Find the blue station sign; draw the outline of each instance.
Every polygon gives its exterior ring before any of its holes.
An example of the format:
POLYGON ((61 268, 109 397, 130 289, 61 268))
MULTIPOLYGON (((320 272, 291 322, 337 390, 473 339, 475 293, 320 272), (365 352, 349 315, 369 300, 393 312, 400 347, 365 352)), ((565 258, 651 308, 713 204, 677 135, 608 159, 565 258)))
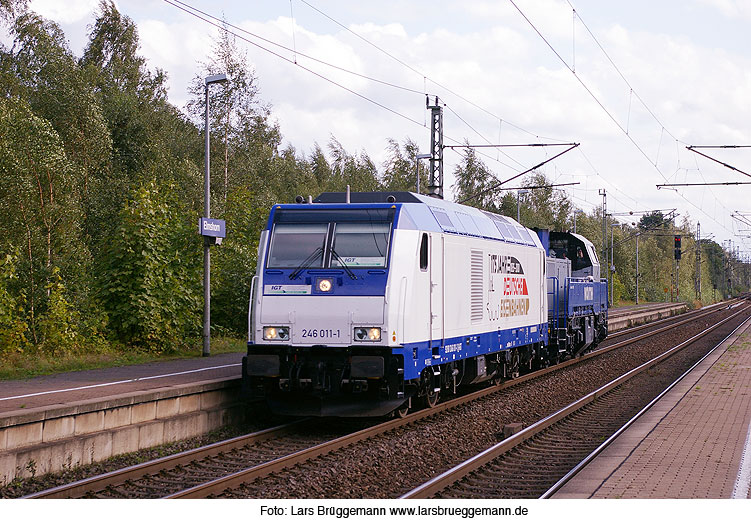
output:
POLYGON ((219 238, 225 238, 226 230, 224 220, 207 218, 201 217, 199 221, 199 226, 200 234, 204 236, 209 236, 219 238))

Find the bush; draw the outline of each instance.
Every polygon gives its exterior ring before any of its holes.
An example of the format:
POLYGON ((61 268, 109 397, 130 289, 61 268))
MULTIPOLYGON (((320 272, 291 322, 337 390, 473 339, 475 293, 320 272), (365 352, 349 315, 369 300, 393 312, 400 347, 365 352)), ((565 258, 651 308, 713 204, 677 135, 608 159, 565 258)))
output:
POLYGON ((21 293, 17 298, 10 291, 11 282, 16 279, 15 270, 15 263, 17 256, 7 254, 0 262, 0 358, 6 358, 10 355, 22 352, 28 344, 26 337, 28 326, 23 309, 25 299, 21 293))

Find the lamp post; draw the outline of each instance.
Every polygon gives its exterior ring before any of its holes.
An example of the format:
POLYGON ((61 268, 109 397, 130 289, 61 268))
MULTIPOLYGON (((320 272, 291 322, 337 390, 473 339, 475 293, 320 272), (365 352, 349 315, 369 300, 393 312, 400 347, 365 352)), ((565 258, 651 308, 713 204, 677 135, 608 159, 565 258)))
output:
POLYGON ((517 191, 517 222, 520 223, 520 196, 529 193, 529 190, 521 189, 517 191))
POLYGON ((417 154, 416 157, 416 193, 419 194, 420 192, 420 183, 419 168, 420 166, 419 161, 423 159, 429 159, 432 157, 431 154, 417 154))
MULTIPOLYGON (((210 219, 210 144, 209 121, 209 85, 217 83, 222 83, 227 81, 227 74, 217 74, 205 77, 205 176, 204 187, 205 193, 204 200, 204 216, 210 219)), ((203 334, 203 345, 202 356, 206 357, 210 355, 210 245, 208 237, 204 237, 204 301, 203 334)))

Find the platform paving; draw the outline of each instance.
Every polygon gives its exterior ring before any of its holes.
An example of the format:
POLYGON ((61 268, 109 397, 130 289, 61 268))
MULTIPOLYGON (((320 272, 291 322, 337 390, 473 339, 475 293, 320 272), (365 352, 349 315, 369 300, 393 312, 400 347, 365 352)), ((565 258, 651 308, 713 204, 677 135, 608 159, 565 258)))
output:
POLYGON ((64 373, 42 376, 21 380, 0 381, 0 418, 23 409, 29 410, 57 405, 78 405, 87 401, 133 393, 170 388, 179 385, 204 381, 209 382, 241 377, 242 352, 187 359, 182 359, 64 373))
POLYGON ((703 498, 707 499, 748 498, 751 477, 751 322, 747 322, 736 333, 716 350, 559 491, 553 498, 703 498))

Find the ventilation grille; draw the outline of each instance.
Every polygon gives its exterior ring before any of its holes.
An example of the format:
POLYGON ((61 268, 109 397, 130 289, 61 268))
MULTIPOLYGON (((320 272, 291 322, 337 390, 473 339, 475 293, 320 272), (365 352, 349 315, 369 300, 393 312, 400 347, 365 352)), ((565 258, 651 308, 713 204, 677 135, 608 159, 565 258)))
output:
POLYGON ((483 319, 483 264, 483 251, 479 250, 471 250, 470 261, 470 275, 471 281, 470 285, 471 303, 471 319, 472 323, 480 323, 483 319))

